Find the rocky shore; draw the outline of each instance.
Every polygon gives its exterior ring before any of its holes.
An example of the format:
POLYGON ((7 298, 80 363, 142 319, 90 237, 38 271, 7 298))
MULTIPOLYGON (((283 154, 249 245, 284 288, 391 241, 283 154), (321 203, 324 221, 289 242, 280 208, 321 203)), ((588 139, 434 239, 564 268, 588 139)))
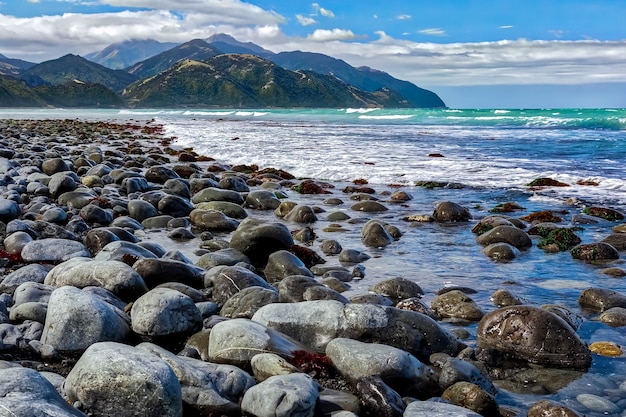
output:
MULTIPOLYGON (((349 291, 363 281, 371 255, 386 260, 385 250, 403 238, 403 227, 426 223, 448 228, 452 224, 472 230, 487 262, 510 262, 534 245, 549 253, 569 251, 575 261, 602 264, 607 276, 624 277, 619 254, 626 249, 626 229, 621 212, 605 207, 588 207, 570 219, 574 227, 561 227, 557 212, 544 211, 517 218, 515 202, 506 203, 481 216, 452 201, 441 201, 427 213, 410 213, 413 196, 401 189, 380 191, 358 180, 341 187, 314 179, 298 179, 278 167, 232 166, 177 146, 155 122, 92 122, 76 120, 0 120, 0 416, 322 416, 531 416, 622 415, 626 407, 626 383, 620 375, 608 375, 597 384, 579 383, 596 358, 621 357, 621 346, 610 341, 587 344, 579 333, 583 316, 561 305, 536 305, 503 288, 491 293, 489 307, 472 298, 473 288, 453 286, 441 289, 426 303, 423 288, 409 277, 384 278, 360 292, 349 291), (582 244, 576 229, 587 224, 604 224, 605 239, 582 244)), ((581 309, 595 313, 606 328, 626 326, 626 295, 606 286, 583 289, 578 300, 581 309)), ((533 186, 559 186, 539 182, 533 186)))

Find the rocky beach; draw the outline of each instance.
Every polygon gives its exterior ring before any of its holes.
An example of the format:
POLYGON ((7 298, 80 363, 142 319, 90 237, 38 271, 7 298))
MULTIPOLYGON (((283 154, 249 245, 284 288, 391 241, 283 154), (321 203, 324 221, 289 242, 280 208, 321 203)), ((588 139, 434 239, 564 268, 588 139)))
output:
MULTIPOLYGON (((463 192, 453 181, 417 183, 420 192, 394 183, 379 187, 357 177, 346 183, 296 177, 279 166, 233 165, 179 144, 154 120, 105 121, 0 119, 0 394, 0 416, 359 416, 583 416, 625 415, 626 397, 622 328, 626 325, 626 293, 613 290, 626 274, 621 258, 626 247, 626 224, 621 210, 599 205, 582 205, 576 198, 530 212, 513 200, 489 207, 471 206, 449 198, 463 192), (478 253, 485 265, 528 262, 529 251, 542 262, 582 265, 594 274, 593 286, 564 289, 563 299, 530 299, 515 275, 482 282, 460 278, 443 286, 420 281, 420 268, 400 265, 394 247, 415 234, 441 245, 440 258, 455 257, 457 247, 478 253)), ((528 187, 542 190, 565 185, 554 178, 536 178, 528 187)))

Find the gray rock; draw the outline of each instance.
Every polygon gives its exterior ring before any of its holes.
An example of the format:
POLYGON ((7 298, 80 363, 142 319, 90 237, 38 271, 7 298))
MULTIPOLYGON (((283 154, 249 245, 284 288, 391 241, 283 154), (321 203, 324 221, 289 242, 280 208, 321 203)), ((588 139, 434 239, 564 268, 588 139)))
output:
POLYGON ((77 257, 91 257, 89 250, 81 242, 65 239, 58 239, 50 238, 37 240, 27 243, 22 250, 22 257, 26 263, 44 262, 59 263, 77 257))
POLYGON ((614 307, 619 307, 626 308, 626 294, 620 293, 612 290, 601 288, 588 288, 582 292, 578 299, 578 303, 585 308, 601 312, 614 307))
POLYGON ((577 395, 576 400, 581 404, 587 409, 593 412, 601 413, 605 415, 617 413, 621 410, 616 404, 611 401, 607 399, 593 394, 584 393, 577 395))
POLYGON ((136 347, 157 356, 167 363, 174 371, 181 385, 183 402, 190 405, 204 415, 225 415, 240 414, 241 410, 238 404, 247 390, 255 385, 255 381, 248 373, 234 366, 209 363, 196 359, 177 356, 159 346, 149 343, 141 343, 136 347))
POLYGON ((582 244, 572 248, 570 252, 573 258, 588 262, 619 259, 619 253, 616 248, 605 242, 594 242, 596 243, 582 244))
POLYGON ((354 385, 361 378, 374 375, 378 375, 395 390, 406 395, 416 395, 431 391, 437 386, 434 376, 434 372, 412 355, 405 351, 388 345, 373 343, 366 343, 350 339, 338 338, 331 341, 326 347, 326 354, 340 374, 354 385))
MULTIPOLYGON (((225 201, 233 203, 240 205, 244 203, 244 199, 240 193, 235 191, 230 190, 226 190, 214 187, 209 187, 201 190, 194 194, 192 198, 192 203, 197 204, 202 202, 213 201, 225 201)), ((193 189, 193 182, 192 184, 192 191, 193 189)))
POLYGON ((304 205, 297 205, 288 212, 284 219, 288 221, 300 223, 307 224, 313 223, 317 221, 317 217, 314 211, 310 206, 304 205))
POLYGON ((47 274, 53 266, 51 265, 33 264, 29 264, 12 272, 5 277, 0 284, 0 292, 5 293, 13 294, 16 289, 22 284, 26 282, 43 283, 47 274))
POLYGON ((57 199, 57 204, 60 206, 66 206, 70 209, 80 209, 86 205, 91 203, 94 198, 99 197, 95 192, 84 189, 78 190, 63 193, 57 199))
POLYGON ((110 243, 109 243, 99 252, 95 255, 94 260, 99 261, 121 261, 130 259, 157 258, 157 256, 151 251, 135 243, 124 241, 115 241, 110 243))
POLYGON ((111 292, 117 296, 129 302, 148 291, 147 287, 142 276, 126 263, 118 261, 103 261, 93 260, 89 258, 74 258, 53 268, 47 275, 44 284, 57 287, 69 285, 79 288, 84 288, 90 286, 97 286, 105 289, 111 292))
POLYGON ((331 300, 322 300, 297 303, 286 303, 270 304, 260 308, 253 317, 254 321, 282 332, 317 351, 323 350, 330 341, 338 337, 343 337, 358 340, 363 338, 370 342, 387 344, 407 351, 421 360, 436 352, 445 352, 454 355, 464 347, 457 339, 441 327, 432 319, 420 313, 376 305, 364 304, 344 304, 331 300))
POLYGON ((519 254, 519 250, 513 246, 508 243, 502 242, 494 243, 488 245, 483 249, 483 253, 491 259, 495 261, 509 261, 515 259, 519 254))
POLYGON ((224 214, 229 217, 240 220, 248 217, 248 215, 244 208, 237 204, 231 202, 223 201, 212 201, 208 202, 198 203, 196 206, 197 209, 206 210, 213 210, 218 211, 224 214))
POLYGON ((524 304, 522 300, 507 290, 499 289, 494 292, 490 297, 492 302, 498 307, 503 307, 515 305, 519 305, 524 304))
POLYGON ((275 195, 273 192, 262 190, 251 191, 246 197, 245 202, 246 206, 252 209, 259 210, 274 210, 281 204, 279 199, 275 195))
POLYGON ((13 306, 17 306, 23 303, 32 302, 38 302, 47 303, 52 293, 55 289, 54 287, 40 283, 28 281, 18 286, 15 291, 13 297, 14 301, 13 306))
POLYGON ((281 280, 277 285, 279 292, 279 302, 294 303, 303 301, 324 300, 335 300, 347 304, 349 301, 339 293, 326 287, 314 278, 308 276, 298 275, 291 275, 281 280))
POLYGON ((376 220, 369 220, 363 227, 361 233, 361 239, 364 245, 370 247, 384 247, 389 245, 394 242, 394 239, 381 222, 376 220))
POLYGON ((484 416, 501 416, 499 408, 493 396, 488 393, 479 386, 468 382, 463 381, 456 383, 445 390, 441 397, 453 404, 467 408, 484 416))
POLYGON ((28 320, 35 321, 43 324, 45 321, 47 313, 47 304, 39 302, 26 302, 28 303, 23 303, 16 306, 11 309, 9 317, 12 322, 17 323, 21 323, 28 320))
POLYGON ((283 358, 273 353, 261 353, 254 356, 251 361, 251 366, 254 376, 257 381, 261 382, 273 376, 284 375, 301 372, 299 369, 292 365, 283 358))
POLYGON ((439 376, 439 386, 444 390, 459 382, 469 382, 479 386, 488 393, 492 395, 496 394, 497 390, 489 378, 489 377, 480 372, 472 363, 455 358, 448 358, 443 362, 439 376))
POLYGON ((213 300, 219 304, 222 304, 226 302, 237 293, 249 287, 261 287, 276 293, 278 292, 261 277, 248 269, 238 266, 228 266, 221 269, 217 275, 213 278, 213 300))
POLYGON ((168 214, 161 215, 157 215, 152 217, 147 218, 141 222, 141 226, 146 229, 163 229, 167 227, 167 225, 174 217, 168 214))
POLYGON ((446 201, 437 204, 433 212, 432 217, 438 222, 463 222, 467 221, 471 219, 471 215, 468 209, 454 202, 446 201))
POLYGON ((184 217, 188 215, 193 210, 193 206, 190 201, 186 198, 176 195, 167 195, 159 201, 157 208, 160 212, 166 215, 170 215, 174 217, 184 217))
POLYGON ((268 282, 272 283, 281 281, 283 279, 288 276, 295 275, 302 275, 312 277, 314 276, 311 272, 300 259, 291 253, 285 250, 279 250, 269 255, 267 264, 264 270, 264 274, 268 282))
POLYGON ((46 175, 51 176, 56 173, 67 171, 71 170, 68 164, 61 158, 57 157, 58 158, 50 158, 46 159, 42 162, 41 169, 46 175))
POLYGON ((600 316, 600 321, 613 327, 619 327, 626 326, 626 308, 622 307, 612 307, 603 312, 600 316))
POLYGON ((562 404, 558 403, 554 401, 544 399, 536 402, 531 405, 528 411, 527 417, 543 417, 547 416, 572 417, 581 417, 581 415, 569 408, 562 404))
POLYGON ((73 176, 65 172, 61 172, 52 175, 48 184, 50 195, 54 198, 58 197, 62 194, 73 191, 77 188, 78 184, 73 176))
POLYGON ((343 249, 339 255, 339 262, 347 264, 355 264, 363 262, 371 258, 367 253, 363 252, 353 249, 343 249))
POLYGON ((236 249, 227 247, 227 248, 217 250, 200 256, 196 262, 196 265, 201 268, 208 269, 221 265, 232 266, 241 263, 249 263, 250 261, 247 256, 236 249))
POLYGON ((122 341, 130 331, 127 315, 122 311, 91 294, 74 287, 66 286, 54 290, 48 304, 48 314, 46 318, 41 339, 42 343, 53 346, 56 350, 66 352, 75 352, 84 350, 96 342, 111 341, 122 341))
POLYGON ((21 210, 17 202, 4 198, 0 198, 0 221, 7 223, 12 220, 17 218, 21 214, 21 210))
POLYGON ((15 254, 20 253, 25 245, 34 239, 27 233, 22 231, 18 231, 7 236, 4 240, 4 247, 6 251, 10 254, 15 254))
POLYGON ((267 262, 269 255, 279 250, 284 250, 290 248, 294 243, 293 238, 289 230, 285 225, 280 223, 266 222, 258 219, 246 218, 241 223, 233 235, 230 242, 230 247, 238 250, 247 256, 254 266, 264 266, 267 262))
POLYGON ((167 180, 180 178, 178 174, 174 170, 169 167, 165 166, 153 166, 146 171, 145 176, 148 181, 160 184, 164 184, 167 180))
POLYGON ((151 217, 157 216, 159 214, 157 208, 153 205, 150 202, 138 199, 133 199, 128 202, 128 213, 130 217, 138 221, 138 222, 142 222, 147 219, 151 217))
POLYGON ((316 403, 319 397, 319 391, 317 383, 309 376, 305 374, 290 374, 271 377, 246 391, 243 398, 241 406, 244 412, 259 417, 314 417, 316 403))
POLYGON ((115 218, 108 229, 112 231, 122 240, 123 240, 135 243, 139 240, 137 239, 127 239, 123 237, 111 229, 114 227, 118 229, 126 230, 130 234, 129 230, 142 230, 144 227, 140 222, 133 218, 129 216, 124 215, 115 218))
POLYGON ((204 231, 232 231, 238 228, 239 222, 227 216, 221 212, 214 210, 209 210, 193 209, 190 214, 190 218, 191 224, 204 231))
POLYGON ((212 362, 229 364, 245 368, 249 367, 251 359, 259 353, 272 352, 284 357, 291 357, 294 351, 309 350, 296 341, 275 330, 267 327, 257 322, 245 319, 232 319, 217 323, 211 330, 209 337, 208 350, 208 360, 212 362))
POLYGON ((145 350, 113 342, 105 342, 92 345, 83 354, 66 378, 65 389, 70 402, 80 401, 84 410, 92 415, 109 416, 182 417, 183 413, 181 386, 172 368, 164 361, 155 355, 148 354, 145 350))
POLYGON ((279 302, 279 296, 275 289, 266 288, 258 286, 252 286, 242 289, 230 297, 223 305, 220 312, 222 316, 230 318, 244 318, 251 319, 258 309, 265 305, 279 302))
POLYGON ((514 226, 508 226, 504 225, 502 226, 497 226, 490 230, 482 234, 476 238, 477 243, 486 246, 495 243, 507 243, 521 250, 529 249, 532 245, 532 242, 529 235, 522 230, 514 226))
POLYGON ((415 282, 405 278, 397 277, 380 281, 370 287, 369 291, 386 296, 396 303, 408 298, 421 297, 424 293, 421 287, 415 282))
POLYGON ((482 415, 466 408, 451 404, 442 402, 422 401, 414 401, 407 406, 402 417, 421 417, 425 416, 432 417, 448 417, 452 416, 457 417, 480 417, 482 415))
POLYGON ((133 305, 131 310, 132 330, 138 334, 150 338, 159 338, 163 337, 190 334, 202 328, 202 318, 200 312, 190 297, 178 291, 166 288, 155 288, 137 299, 133 305))
POLYGON ((250 190, 244 178, 239 177, 235 176, 227 176, 229 177, 224 177, 220 180, 218 184, 220 188, 225 189, 231 190, 239 192, 246 192, 250 191, 250 190))
POLYGON ((405 404, 399 394, 390 387, 377 375, 360 378, 357 382, 356 387, 357 394, 361 401, 365 415, 392 417, 401 416, 405 408, 405 404))
POLYGON ((110 224, 113 220, 113 214, 112 210, 106 210, 100 207, 95 204, 89 204, 81 208, 79 214, 87 223, 91 224, 96 223, 105 226, 110 224))
POLYGON ((33 341, 39 341, 42 336, 43 325, 41 323, 34 321, 26 321, 18 325, 7 323, 0 324, 0 351, 31 350, 30 343, 33 341))
POLYGON ((104 228, 97 228, 89 231, 86 235, 84 239, 84 243, 91 253, 97 253, 104 248, 107 244, 112 242, 121 240, 116 234, 111 231, 104 228))
POLYGON ((138 273, 149 288, 153 288, 166 282, 176 282, 188 285, 194 288, 204 288, 204 269, 184 262, 170 259, 155 258, 146 258, 138 260, 134 263, 132 269, 138 273))
POLYGON ((85 417, 83 413, 70 405, 61 397, 53 385, 37 371, 27 368, 17 367, 3 369, 0 373, 0 415, 7 416, 43 416, 66 417, 85 417))
POLYGON ((581 368, 588 368, 591 363, 591 352, 587 346, 574 331, 571 326, 560 317, 540 308, 528 306, 509 306, 487 313, 480 322, 477 329, 477 345, 479 349, 492 349, 522 360, 546 366, 581 368))
POLYGON ((484 314, 480 308, 471 297, 459 290, 452 290, 439 295, 434 299, 431 305, 432 309, 442 318, 447 318, 474 321, 478 321, 482 318, 484 314))

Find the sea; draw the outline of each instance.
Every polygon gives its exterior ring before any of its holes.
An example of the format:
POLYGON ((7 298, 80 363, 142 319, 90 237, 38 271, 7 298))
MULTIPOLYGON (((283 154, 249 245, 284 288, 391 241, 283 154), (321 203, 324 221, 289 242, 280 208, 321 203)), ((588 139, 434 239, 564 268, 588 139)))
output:
MULTIPOLYGON (((399 189, 407 192, 414 198, 402 205, 395 205, 381 218, 399 227, 404 234, 397 242, 381 250, 362 246, 358 221, 346 224, 344 233, 325 232, 324 212, 314 228, 319 238, 335 238, 344 246, 367 252, 372 258, 364 262, 365 278, 354 282, 348 294, 363 293, 377 280, 399 276, 413 280, 421 285, 428 303, 441 288, 459 286, 477 291, 470 296, 486 311, 495 309, 490 296, 496 289, 506 289, 531 305, 561 304, 585 320, 577 332, 587 343, 610 341, 626 350, 626 328, 614 328, 598 321, 599 313, 582 310, 577 301, 582 290, 596 286, 626 293, 626 278, 613 278, 601 272, 607 265, 626 269, 623 258, 609 265, 588 264, 572 259, 569 252, 547 253, 534 246, 510 262, 493 262, 485 256, 470 229, 472 224, 491 213, 493 206, 512 201, 525 208, 514 217, 549 209, 564 218, 563 227, 575 226, 570 219, 588 206, 603 206, 626 212, 626 109, 343 109, 124 109, 120 110, 30 109, 0 110, 0 118, 78 118, 90 120, 127 120, 152 121, 163 125, 167 136, 175 138, 174 146, 193 149, 226 165, 253 164, 282 169, 299 178, 311 178, 337 185, 334 193, 345 200, 344 206, 324 207, 323 197, 307 197, 328 212, 342 210, 357 220, 369 214, 350 211, 351 199, 340 190, 358 180, 377 190, 384 203, 384 195, 399 189), (469 226, 406 222, 400 219, 413 214, 430 214, 439 201, 454 201, 469 208, 474 218, 469 226), (527 184, 538 178, 549 178, 566 183, 568 187, 531 187, 527 184), (422 180, 450 185, 432 189, 416 186, 422 180)), ((626 355, 608 358, 596 354, 591 369, 557 391, 538 395, 537 381, 528 380, 520 384, 519 391, 504 391, 499 401, 521 409, 540 398, 556 399, 587 415, 625 415, 626 405, 626 355), (589 393, 611 401, 619 409, 608 412, 592 411, 575 399, 582 393, 589 393)), ((606 238, 616 223, 602 221, 596 224, 582 225, 578 233, 585 244, 606 238)), ((468 332, 466 343, 474 345, 475 324, 449 322, 444 325, 468 332)), ((287 188, 288 198, 296 200, 303 198, 287 188)))

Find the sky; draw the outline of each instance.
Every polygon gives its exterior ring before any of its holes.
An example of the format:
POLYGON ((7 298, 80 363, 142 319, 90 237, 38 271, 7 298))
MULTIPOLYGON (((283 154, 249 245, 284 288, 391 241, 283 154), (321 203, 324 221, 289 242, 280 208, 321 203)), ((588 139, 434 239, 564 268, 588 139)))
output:
POLYGON ((68 53, 83 55, 100 50, 108 45, 130 39, 153 39, 163 42, 184 42, 225 32, 244 42, 250 41, 275 52, 298 50, 323 53, 344 60, 354 66, 369 66, 433 91, 451 108, 546 108, 569 107, 626 107, 626 0, 347 0, 313 2, 300 0, 0 0, 0 55, 35 62, 55 59, 68 53))

